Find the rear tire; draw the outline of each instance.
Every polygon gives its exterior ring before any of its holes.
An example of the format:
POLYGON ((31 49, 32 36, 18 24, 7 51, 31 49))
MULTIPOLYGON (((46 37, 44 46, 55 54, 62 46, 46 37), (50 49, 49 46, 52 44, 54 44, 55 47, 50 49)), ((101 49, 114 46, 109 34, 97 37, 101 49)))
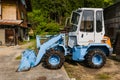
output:
POLYGON ((85 58, 87 59, 85 60, 87 64, 87 66, 91 67, 92 68, 99 68, 103 67, 106 62, 106 56, 104 52, 102 50, 98 49, 96 49, 88 51, 88 53, 85 58))
POLYGON ((44 57, 44 64, 46 68, 53 69, 57 69, 61 68, 65 60, 64 54, 59 51, 55 51, 54 49, 51 49, 47 51, 44 57))

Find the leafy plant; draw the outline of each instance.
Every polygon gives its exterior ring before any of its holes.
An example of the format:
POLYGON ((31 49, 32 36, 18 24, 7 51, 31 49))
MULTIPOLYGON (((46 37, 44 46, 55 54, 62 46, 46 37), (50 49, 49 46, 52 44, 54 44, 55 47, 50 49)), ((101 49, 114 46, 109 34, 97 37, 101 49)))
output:
POLYGON ((44 14, 43 14, 41 10, 32 10, 34 11, 28 14, 30 22, 32 23, 32 28, 34 31, 34 33, 35 35, 42 34, 45 32, 48 32, 50 34, 54 34, 59 32, 59 28, 61 27, 59 24, 52 20, 47 19, 44 14))

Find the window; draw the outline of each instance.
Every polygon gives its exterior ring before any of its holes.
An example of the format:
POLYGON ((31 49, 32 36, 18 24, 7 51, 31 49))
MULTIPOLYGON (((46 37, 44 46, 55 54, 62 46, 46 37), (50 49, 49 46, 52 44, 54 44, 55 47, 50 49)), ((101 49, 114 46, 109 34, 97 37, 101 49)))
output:
POLYGON ((102 11, 97 11, 96 14, 96 30, 97 32, 101 32, 102 30, 102 11))
POLYGON ((76 25, 78 25, 80 15, 78 13, 74 12, 73 11, 71 22, 72 23, 76 25))
POLYGON ((90 10, 85 10, 87 11, 83 11, 83 14, 81 23, 80 27, 80 31, 89 32, 93 32, 94 28, 94 11, 90 10))

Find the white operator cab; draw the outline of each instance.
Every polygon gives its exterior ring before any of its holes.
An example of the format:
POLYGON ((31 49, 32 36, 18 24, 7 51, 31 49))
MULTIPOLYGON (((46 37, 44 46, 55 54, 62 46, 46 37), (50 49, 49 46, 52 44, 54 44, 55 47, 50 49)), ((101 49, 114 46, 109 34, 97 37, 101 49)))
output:
POLYGON ((73 48, 73 46, 77 45, 81 46, 80 45, 86 46, 91 43, 101 43, 101 39, 102 40, 105 33, 104 26, 103 10, 104 9, 98 8, 81 8, 77 9, 78 10, 72 12, 70 23, 71 26, 70 27, 69 35, 68 46, 72 48, 73 48))

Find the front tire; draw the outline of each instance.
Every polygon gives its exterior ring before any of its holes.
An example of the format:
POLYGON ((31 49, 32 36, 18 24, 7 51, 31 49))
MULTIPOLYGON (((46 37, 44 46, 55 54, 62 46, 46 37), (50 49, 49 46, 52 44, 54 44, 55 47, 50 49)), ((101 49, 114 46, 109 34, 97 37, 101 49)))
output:
POLYGON ((103 67, 106 62, 106 56, 104 52, 102 50, 98 49, 96 49, 88 51, 88 54, 86 56, 86 62, 89 67, 94 68, 99 68, 103 67))
POLYGON ((61 68, 65 60, 64 55, 64 54, 59 51, 55 51, 54 49, 51 49, 47 51, 45 55, 44 61, 45 67, 49 68, 50 69, 57 69, 61 68))

